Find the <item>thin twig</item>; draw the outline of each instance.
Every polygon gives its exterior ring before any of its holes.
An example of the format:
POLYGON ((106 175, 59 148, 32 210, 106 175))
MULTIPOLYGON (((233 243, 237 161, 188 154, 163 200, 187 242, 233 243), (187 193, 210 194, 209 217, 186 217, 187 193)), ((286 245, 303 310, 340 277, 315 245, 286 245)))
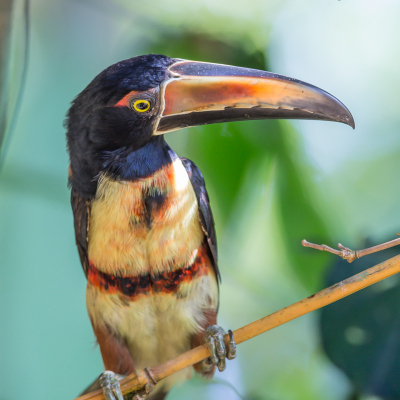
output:
POLYGON ((377 252, 381 251, 386 249, 400 244, 400 238, 365 249, 355 251, 348 248, 339 243, 338 246, 341 250, 341 251, 332 248, 324 244, 320 245, 311 243, 305 240, 301 242, 304 247, 308 247, 323 251, 329 252, 339 256, 343 259, 347 260, 350 263, 356 259, 377 252))
MULTIPOLYGON (((400 272, 400 254, 386 261, 349 278, 287 307, 236 330, 233 332, 236 343, 239 344, 254 337, 305 314, 325 306, 375 283, 400 272)), ((205 345, 193 349, 173 359, 154 367, 148 368, 149 374, 142 370, 132 374, 121 381, 121 390, 124 395, 143 388, 149 381, 149 375, 153 377, 157 382, 174 373, 199 362, 209 357, 210 353, 205 345)), ((80 397, 74 400, 104 400, 103 392, 97 391, 80 397)), ((224 337, 227 347, 229 343, 229 334, 224 337)))

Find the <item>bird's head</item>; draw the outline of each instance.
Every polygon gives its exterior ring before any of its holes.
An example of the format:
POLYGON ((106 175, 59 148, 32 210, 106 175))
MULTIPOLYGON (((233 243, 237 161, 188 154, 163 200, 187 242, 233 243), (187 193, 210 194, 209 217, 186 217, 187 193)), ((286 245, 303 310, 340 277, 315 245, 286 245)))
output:
POLYGON ((67 116, 67 135, 73 176, 72 180, 73 184, 84 187, 88 180, 95 185, 95 176, 104 169, 104 163, 111 153, 117 157, 123 154, 135 152, 150 142, 156 141, 158 136, 171 131, 186 127, 214 123, 253 119, 283 118, 288 119, 311 119, 344 122, 354 128, 354 121, 348 109, 337 99, 319 88, 297 80, 268 72, 232 66, 175 59, 151 54, 122 61, 109 67, 99 74, 74 100, 67 116))

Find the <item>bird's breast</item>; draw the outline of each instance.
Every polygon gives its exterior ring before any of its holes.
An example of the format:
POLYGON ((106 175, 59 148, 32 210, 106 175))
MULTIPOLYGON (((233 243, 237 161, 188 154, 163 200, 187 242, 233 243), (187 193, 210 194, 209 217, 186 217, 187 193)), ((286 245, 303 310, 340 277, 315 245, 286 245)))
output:
POLYGON ((149 177, 130 181, 119 181, 106 174, 100 177, 96 197, 92 204, 89 223, 88 244, 89 264, 102 273, 117 276, 133 276, 137 277, 156 276, 163 273, 183 270, 194 263, 202 244, 204 236, 199 220, 197 199, 185 169, 179 158, 172 163, 162 168, 149 177))

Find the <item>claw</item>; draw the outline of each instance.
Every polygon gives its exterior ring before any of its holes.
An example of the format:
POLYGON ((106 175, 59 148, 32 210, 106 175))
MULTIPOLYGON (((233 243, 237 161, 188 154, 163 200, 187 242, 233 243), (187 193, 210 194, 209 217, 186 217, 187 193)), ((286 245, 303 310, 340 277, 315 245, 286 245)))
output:
POLYGON ((233 332, 230 330, 228 330, 228 331, 230 338, 229 346, 227 356, 228 360, 232 360, 232 359, 236 358, 236 344, 233 336, 233 332))
POLYGON ((230 339, 228 350, 226 348, 224 340, 224 336, 226 333, 222 328, 216 325, 210 325, 205 332, 204 341, 207 345, 211 354, 210 358, 203 361, 203 366, 205 370, 211 370, 212 365, 216 365, 220 372, 224 371, 226 367, 226 357, 230 360, 236 358, 236 344, 234 340, 232 331, 229 331, 230 339))
POLYGON ((111 371, 104 371, 99 377, 99 384, 103 391, 104 396, 106 400, 124 400, 120 387, 119 380, 124 378, 122 377, 124 376, 118 375, 111 371))

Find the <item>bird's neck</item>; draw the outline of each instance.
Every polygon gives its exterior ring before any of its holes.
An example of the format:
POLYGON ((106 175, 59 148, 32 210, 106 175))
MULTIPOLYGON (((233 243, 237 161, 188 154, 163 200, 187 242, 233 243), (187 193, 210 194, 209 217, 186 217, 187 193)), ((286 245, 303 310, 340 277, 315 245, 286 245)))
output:
POLYGON ((108 172, 112 173, 117 179, 133 181, 137 179, 151 176, 157 171, 170 164, 178 157, 167 144, 162 136, 155 136, 147 143, 139 149, 134 151, 127 149, 121 149, 111 152, 106 155, 106 160, 103 164, 104 169, 108 172))

